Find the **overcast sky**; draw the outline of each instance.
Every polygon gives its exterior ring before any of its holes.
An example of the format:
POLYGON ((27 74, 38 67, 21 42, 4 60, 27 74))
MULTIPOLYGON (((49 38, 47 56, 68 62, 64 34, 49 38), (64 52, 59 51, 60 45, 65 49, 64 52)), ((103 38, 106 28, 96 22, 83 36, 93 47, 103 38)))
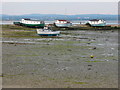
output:
POLYGON ((68 15, 83 14, 118 14, 118 3, 116 2, 2 2, 2 14, 14 15, 31 14, 64 14, 68 15))
POLYGON ((119 2, 120 0, 0 0, 3 2, 119 2))

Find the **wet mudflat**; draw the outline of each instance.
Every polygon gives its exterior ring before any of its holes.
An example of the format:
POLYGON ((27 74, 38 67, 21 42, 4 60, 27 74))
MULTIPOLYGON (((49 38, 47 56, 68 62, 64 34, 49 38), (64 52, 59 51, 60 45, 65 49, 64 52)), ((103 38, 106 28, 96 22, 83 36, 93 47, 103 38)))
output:
POLYGON ((22 34, 16 30, 17 31, 10 31, 15 34, 13 34, 6 32, 3 31, 3 47, 2 45, 3 58, 2 63, 3 61, 3 87, 6 88, 40 88, 117 88, 118 86, 118 34, 117 30, 112 31, 110 30, 105 31, 101 30, 97 31, 92 30, 81 30, 61 31, 62 34, 58 37, 41 37, 37 36, 35 31, 28 32, 27 31, 26 36, 22 36, 22 34), (95 56, 92 58, 89 56, 91 55, 95 56))

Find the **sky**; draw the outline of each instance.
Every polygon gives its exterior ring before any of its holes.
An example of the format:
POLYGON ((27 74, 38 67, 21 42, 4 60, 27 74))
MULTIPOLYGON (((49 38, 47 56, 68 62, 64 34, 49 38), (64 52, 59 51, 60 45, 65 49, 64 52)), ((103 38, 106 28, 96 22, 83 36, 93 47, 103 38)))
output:
POLYGON ((119 2, 119 0, 0 0, 3 2, 119 2))
POLYGON ((7 0, 3 2, 2 3, 2 12, 0 14, 15 15, 32 14, 61 14, 68 15, 85 14, 115 14, 113 15, 118 14, 118 2, 10 2, 11 0, 8 2, 7 0))

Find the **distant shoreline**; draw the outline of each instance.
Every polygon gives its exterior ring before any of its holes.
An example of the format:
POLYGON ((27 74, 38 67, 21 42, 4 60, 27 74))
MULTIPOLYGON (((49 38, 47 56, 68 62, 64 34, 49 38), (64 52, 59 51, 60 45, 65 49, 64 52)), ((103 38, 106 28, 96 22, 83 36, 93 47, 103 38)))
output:
MULTIPOLYGON (((72 21, 71 19, 72 24, 75 25, 79 25, 81 21, 82 26, 83 25, 89 20, 80 20, 72 21)), ((114 20, 109 20, 111 21, 106 21, 106 24, 109 25, 114 25, 112 26, 117 25, 118 25, 118 21, 114 20)), ((12 25, 14 21, 15 20, 11 21, 0 21, 0 25, 12 25)), ((45 24, 53 24, 55 22, 53 21, 45 21, 45 24)), ((16 21, 18 21, 17 19, 16 21)))
MULTIPOLYGON (((57 31, 57 30, 61 31, 60 30, 62 31, 67 30, 116 30, 120 29, 120 26, 118 25, 107 25, 103 27, 91 27, 87 25, 84 25, 80 24, 78 25, 74 25, 68 28, 62 28, 56 27, 53 25, 52 24, 52 29, 57 31)), ((0 25, 1 28, 2 26, 2 30, 35 30, 35 28, 32 28, 20 26, 15 25, 11 24, 13 25, 0 25)))

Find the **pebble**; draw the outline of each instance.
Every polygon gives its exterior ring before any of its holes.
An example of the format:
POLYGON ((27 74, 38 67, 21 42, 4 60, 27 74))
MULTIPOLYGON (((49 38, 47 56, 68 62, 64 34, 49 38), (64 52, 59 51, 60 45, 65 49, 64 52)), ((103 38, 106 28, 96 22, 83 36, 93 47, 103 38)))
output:
POLYGON ((88 70, 91 70, 91 68, 88 68, 88 70))

